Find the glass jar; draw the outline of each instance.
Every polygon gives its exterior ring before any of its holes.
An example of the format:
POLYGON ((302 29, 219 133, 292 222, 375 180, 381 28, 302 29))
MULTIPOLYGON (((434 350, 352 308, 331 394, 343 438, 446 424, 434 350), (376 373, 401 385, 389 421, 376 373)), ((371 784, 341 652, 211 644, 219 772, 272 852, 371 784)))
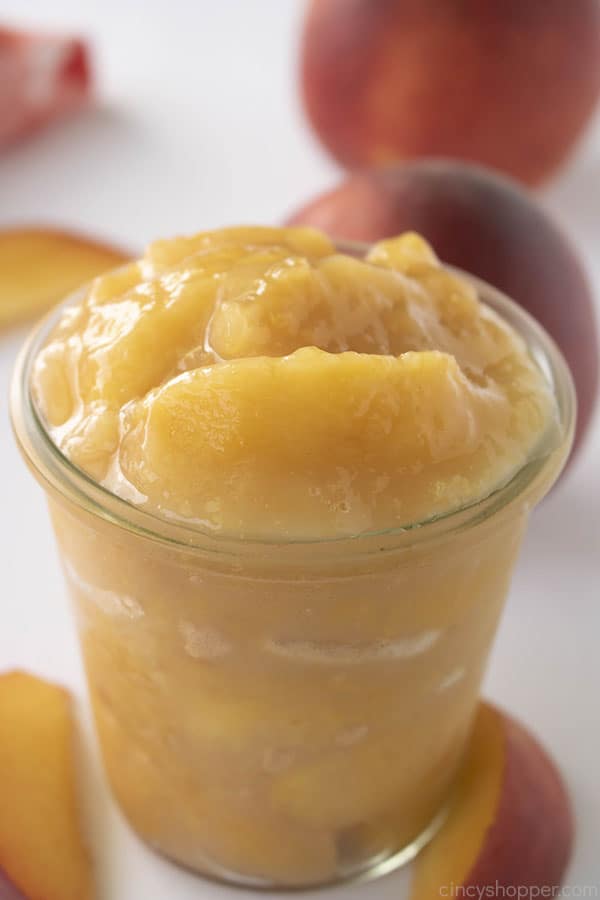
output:
POLYGON ((12 417, 21 452, 46 492, 66 578, 76 613, 92 703, 106 771, 117 801, 137 833, 158 851, 205 875, 240 884, 269 887, 303 887, 387 872, 413 857, 441 823, 469 735, 485 666, 529 513, 557 478, 571 447, 575 404, 570 371, 550 338, 524 311, 492 288, 469 276, 482 298, 522 335, 555 394, 559 422, 536 455, 508 484, 469 508, 404 528, 337 540, 294 542, 256 542, 219 537, 153 515, 110 493, 72 465, 51 441, 28 390, 32 363, 58 318, 57 310, 39 325, 20 355, 12 386, 12 417))

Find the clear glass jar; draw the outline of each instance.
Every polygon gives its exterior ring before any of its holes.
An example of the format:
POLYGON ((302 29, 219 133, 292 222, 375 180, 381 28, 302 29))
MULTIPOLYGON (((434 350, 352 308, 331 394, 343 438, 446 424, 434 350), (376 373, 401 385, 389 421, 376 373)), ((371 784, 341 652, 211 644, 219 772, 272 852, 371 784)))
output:
POLYGON ((12 417, 21 452, 46 491, 68 586, 74 603, 97 728, 107 774, 119 804, 136 831, 156 850, 203 874, 243 885, 301 887, 387 872, 413 857, 441 822, 470 731, 482 677, 529 512, 556 480, 571 447, 575 410, 574 390, 567 366, 550 338, 526 313, 492 288, 472 278, 482 298, 521 333, 555 393, 560 422, 539 452, 505 487, 467 509, 402 529, 338 540, 286 543, 253 542, 215 537, 195 528, 160 519, 111 494, 71 464, 51 442, 29 392, 31 365, 60 313, 41 322, 20 355, 12 386, 12 417))

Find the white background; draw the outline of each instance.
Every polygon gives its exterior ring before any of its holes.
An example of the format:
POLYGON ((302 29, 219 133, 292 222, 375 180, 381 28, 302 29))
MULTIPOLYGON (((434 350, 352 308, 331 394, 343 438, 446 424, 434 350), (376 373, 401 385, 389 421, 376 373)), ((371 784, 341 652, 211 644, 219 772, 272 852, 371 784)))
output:
MULTIPOLYGON (((77 227, 136 249, 153 237, 239 222, 276 222, 308 196, 335 182, 338 172, 308 132, 299 106, 296 73, 297 42, 303 3, 295 0, 87 0, 0 0, 0 21, 81 29, 94 40, 102 101, 98 109, 0 155, 0 226, 49 222, 77 227)), ((600 652, 600 424, 597 416, 592 436, 566 478, 533 518, 487 677, 486 693, 519 716, 544 739, 565 773, 574 801, 578 825, 577 847, 567 881, 573 885, 600 885, 600 652)), ((24 332, 0 335, 0 669, 20 665, 67 683, 77 692, 82 718, 87 718, 80 664, 42 496, 15 452, 7 420, 6 395, 11 365, 24 332)), ((94 833, 101 900, 182 900, 243 895, 185 874, 147 852, 129 832, 109 799, 88 733, 86 790, 94 833)), ((600 297, 600 113, 568 167, 539 199, 561 219, 582 251, 600 297)), ((407 875, 395 875, 374 884, 336 889, 346 897, 399 898, 407 875)))

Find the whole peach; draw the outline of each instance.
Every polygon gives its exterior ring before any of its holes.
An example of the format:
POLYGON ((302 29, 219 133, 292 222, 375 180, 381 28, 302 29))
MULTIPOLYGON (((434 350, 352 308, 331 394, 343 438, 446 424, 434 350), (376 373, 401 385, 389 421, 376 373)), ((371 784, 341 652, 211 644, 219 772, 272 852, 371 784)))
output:
POLYGON ((322 229, 334 237, 370 242, 411 229, 421 233, 432 245, 442 260, 476 275, 503 291, 535 316, 557 342, 572 370, 578 397, 577 447, 580 443, 591 418, 598 387, 598 347, 592 294, 579 258, 562 231, 534 199, 514 181, 480 167, 443 160, 430 160, 383 168, 362 171, 348 177, 338 187, 318 197, 289 218, 288 224, 308 224, 322 229))
POLYGON ((303 94, 307 113, 316 133, 333 156, 348 168, 434 155, 480 162, 497 168, 531 185, 541 182, 559 166, 582 131, 600 94, 600 3, 596 0, 504 0, 495 3, 478 0, 312 0, 306 17, 301 60, 303 94))

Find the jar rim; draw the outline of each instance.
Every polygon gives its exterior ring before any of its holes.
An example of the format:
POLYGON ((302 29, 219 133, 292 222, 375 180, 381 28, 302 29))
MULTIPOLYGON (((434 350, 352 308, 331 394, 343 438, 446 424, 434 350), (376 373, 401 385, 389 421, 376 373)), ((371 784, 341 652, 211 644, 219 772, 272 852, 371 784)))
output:
MULTIPOLYGON (((519 333, 550 387, 556 403, 560 439, 546 437, 547 447, 526 463, 504 484, 485 496, 467 505, 424 520, 384 529, 337 537, 315 538, 251 538, 241 535, 222 534, 179 520, 171 520, 146 510, 111 492, 70 461, 52 440, 37 409, 30 389, 32 365, 64 309, 76 302, 79 291, 51 310, 34 328, 20 351, 13 374, 10 391, 10 413, 16 440, 27 463, 44 488, 110 524, 151 540, 177 546, 189 552, 194 550, 239 555, 245 549, 321 546, 335 552, 371 548, 378 551, 419 543, 471 527, 485 520, 527 494, 532 507, 556 479, 565 463, 572 444, 576 412, 576 394, 569 367, 553 339, 530 314, 500 291, 478 278, 456 267, 445 265, 446 269, 459 275, 475 287, 480 301, 489 306, 519 333)), ((369 248, 366 244, 338 241, 335 248, 354 256, 363 256, 369 248)))

